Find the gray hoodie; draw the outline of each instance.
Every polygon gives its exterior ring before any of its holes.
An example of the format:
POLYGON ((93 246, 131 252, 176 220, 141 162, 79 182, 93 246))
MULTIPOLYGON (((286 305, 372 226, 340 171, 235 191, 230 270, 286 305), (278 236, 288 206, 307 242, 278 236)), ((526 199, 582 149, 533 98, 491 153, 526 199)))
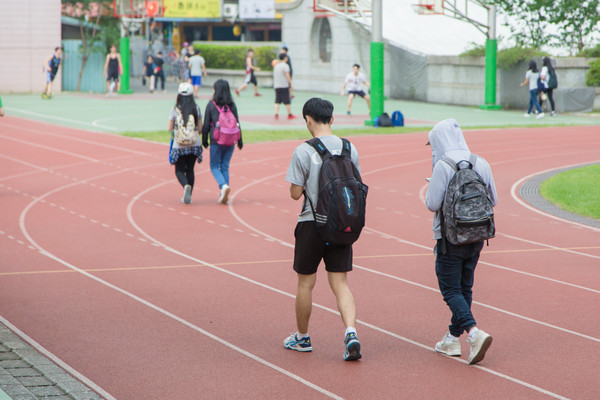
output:
MULTIPOLYGON (((429 132, 429 141, 432 150, 433 166, 433 171, 426 195, 426 204, 429 210, 435 212, 433 222, 434 239, 441 239, 440 220, 441 210, 447 187, 454 173, 454 171, 451 166, 440 160, 445 156, 457 162, 464 160, 468 160, 471 154, 464 138, 462 131, 457 122, 453 119, 448 119, 440 122, 429 132)), ((482 178, 487 185, 493 206, 497 205, 497 195, 495 186, 490 167, 486 160, 479 156, 474 169, 482 178)))

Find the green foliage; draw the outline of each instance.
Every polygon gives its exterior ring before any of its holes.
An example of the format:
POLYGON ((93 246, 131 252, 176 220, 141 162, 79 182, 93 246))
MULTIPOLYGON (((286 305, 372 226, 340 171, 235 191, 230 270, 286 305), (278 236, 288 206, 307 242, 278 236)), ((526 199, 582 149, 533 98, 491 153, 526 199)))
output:
POLYGON ((459 57, 485 57, 486 50, 486 46, 484 45, 479 45, 475 42, 471 42, 470 46, 472 46, 459 55, 459 57))
MULTIPOLYGON (((216 45, 215 44, 194 44, 194 48, 201 51, 202 56, 206 61, 207 67, 221 69, 232 69, 236 70, 245 69, 245 62, 248 46, 238 45, 216 45)), ((255 65, 265 71, 272 71, 271 61, 277 57, 278 48, 274 46, 258 46, 253 48, 255 55, 255 65)))
POLYGON ((591 166, 569 170, 556 175, 542 183, 540 187, 540 194, 554 204, 568 211, 593 218, 600 219, 600 185, 594 184, 600 181, 600 165, 593 165, 591 166))
POLYGON ((534 48, 516 46, 516 47, 505 49, 499 50, 498 55, 497 62, 499 67, 505 70, 509 69, 513 66, 523 61, 528 61, 536 58, 543 57, 549 54, 534 48))
POLYGON ((600 58, 600 43, 595 46, 596 47, 588 48, 584 49, 577 54, 578 57, 596 58, 600 58))
POLYGON ((545 45, 562 48, 568 47, 571 53, 583 50, 592 33, 596 30, 600 19, 598 8, 600 4, 600 0, 487 0, 488 3, 497 5, 499 13, 510 17, 505 24, 510 30, 513 38, 520 46, 539 48, 545 45))
POLYGON ((586 76, 586 85, 591 86, 600 86, 600 59, 598 59, 590 63, 590 69, 587 71, 586 76))

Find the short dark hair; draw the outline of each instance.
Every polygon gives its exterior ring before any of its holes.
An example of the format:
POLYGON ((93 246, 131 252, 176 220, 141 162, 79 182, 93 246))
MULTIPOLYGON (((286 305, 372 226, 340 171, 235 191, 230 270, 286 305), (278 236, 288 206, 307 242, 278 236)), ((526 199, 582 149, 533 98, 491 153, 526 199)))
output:
POLYGON ((356 64, 353 65, 353 67, 356 67, 360 69, 360 65, 356 63, 356 64))
POLYGON ((288 56, 284 53, 280 53, 278 56, 279 60, 283 60, 288 56))
POLYGON ((282 49, 283 51, 284 49, 286 53, 288 51, 288 47, 287 46, 283 46, 282 49))
POLYGON ((305 120, 307 115, 311 117, 315 122, 324 124, 328 124, 331 122, 334 108, 333 104, 329 101, 321 98, 313 97, 305 102, 302 112, 303 116, 305 120))

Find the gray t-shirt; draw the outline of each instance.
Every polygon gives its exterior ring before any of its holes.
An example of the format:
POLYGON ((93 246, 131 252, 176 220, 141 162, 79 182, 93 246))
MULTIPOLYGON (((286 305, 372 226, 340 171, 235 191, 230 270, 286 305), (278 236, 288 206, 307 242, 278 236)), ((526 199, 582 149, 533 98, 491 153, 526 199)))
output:
POLYGON ((284 62, 279 62, 274 68, 273 72, 273 76, 274 88, 277 89, 282 88, 286 88, 291 87, 286 76, 286 72, 288 73, 290 72, 290 68, 288 64, 284 62))
POLYGON ((190 70, 190 75, 193 76, 201 76, 202 74, 202 65, 206 63, 203 57, 199 55, 194 55, 194 56, 190 58, 189 62, 190 70))
MULTIPOLYGON (((295 149, 285 178, 287 182, 303 187, 313 203, 315 208, 317 204, 319 179, 319 174, 322 162, 321 157, 312 146, 306 143, 303 143, 295 149)), ((342 140, 338 137, 334 135, 329 135, 318 137, 332 154, 341 154, 342 148, 342 140)), ((298 222, 313 221, 314 219, 309 202, 303 200, 303 209, 298 218, 298 222)), ((359 157, 358 152, 352 143, 351 145, 351 160, 360 173, 359 157)))

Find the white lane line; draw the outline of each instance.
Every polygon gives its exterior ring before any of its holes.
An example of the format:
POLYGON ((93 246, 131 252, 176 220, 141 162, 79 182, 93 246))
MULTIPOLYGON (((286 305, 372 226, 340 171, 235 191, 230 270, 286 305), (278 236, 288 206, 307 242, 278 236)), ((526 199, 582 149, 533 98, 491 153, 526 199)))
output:
POLYGON ((520 198, 517 194, 517 188, 525 181, 529 180, 535 176, 559 169, 575 167, 582 165, 580 164, 571 164, 573 165, 560 166, 541 171, 536 172, 532 174, 526 176, 520 179, 513 184, 510 190, 511 196, 515 201, 524 207, 534 212, 549 218, 563 222, 569 224, 599 232, 600 232, 600 228, 598 228, 568 220, 542 211, 530 205, 520 198))
POLYGON ((70 136, 58 134, 53 132, 40 129, 24 128, 17 125, 5 124, 4 125, 11 127, 16 130, 28 131, 36 134, 37 135, 44 135, 59 138, 65 139, 71 141, 89 144, 93 146, 102 147, 106 148, 139 155, 148 156, 154 155, 153 154, 146 152, 126 148, 123 146, 112 145, 104 143, 100 141, 96 141, 70 136))
POLYGON ((600 256, 595 255, 581 252, 573 250, 561 248, 556 246, 551 245, 530 240, 503 233, 497 233, 498 236, 503 236, 517 241, 521 241, 543 247, 549 248, 566 252, 587 257, 593 258, 600 259, 600 256))
POLYGON ((39 144, 24 140, 16 139, 18 138, 2 135, 0 137, 5 139, 10 140, 30 146, 35 147, 54 152, 67 155, 73 157, 79 158, 96 163, 100 163, 100 160, 93 158, 81 155, 71 152, 39 144))
MULTIPOLYGON (((334 399, 343 400, 343 398, 316 385, 311 382, 249 352, 173 314, 168 311, 149 302, 121 288, 91 274, 73 265, 42 248, 29 234, 25 225, 25 221, 28 211, 36 204, 52 194, 89 181, 126 172, 128 169, 121 170, 82 180, 56 188, 45 193, 28 204, 22 212, 19 219, 20 230, 29 242, 33 246, 43 255, 65 266, 142 304, 228 347, 264 365, 317 391, 322 394, 334 399)), ((100 394, 105 393, 107 399, 115 399, 85 376, 72 368, 50 352, 39 345, 38 350, 42 351, 52 360, 77 377, 88 386, 100 394)), ((166 250, 190 259, 195 259, 168 247, 148 235, 137 226, 133 220, 131 213, 132 207, 139 197, 148 191, 168 183, 171 181, 160 183, 134 197, 127 206, 127 218, 135 228, 152 242, 159 245, 166 250)), ((225 270, 209 264, 201 260, 197 260, 197 262, 225 272, 225 270)), ((284 292, 281 292, 289 296, 294 297, 284 292)), ((250 282, 255 282, 248 279, 245 279, 250 282)), ((260 286, 268 286, 260 284, 260 286)))
POLYGON ((70 366, 65 362, 49 351, 32 338, 26 334, 0 315, 0 322, 7 326, 10 330, 14 332, 26 342, 39 352, 87 386, 103 397, 107 400, 116 400, 116 399, 82 374, 70 366))

